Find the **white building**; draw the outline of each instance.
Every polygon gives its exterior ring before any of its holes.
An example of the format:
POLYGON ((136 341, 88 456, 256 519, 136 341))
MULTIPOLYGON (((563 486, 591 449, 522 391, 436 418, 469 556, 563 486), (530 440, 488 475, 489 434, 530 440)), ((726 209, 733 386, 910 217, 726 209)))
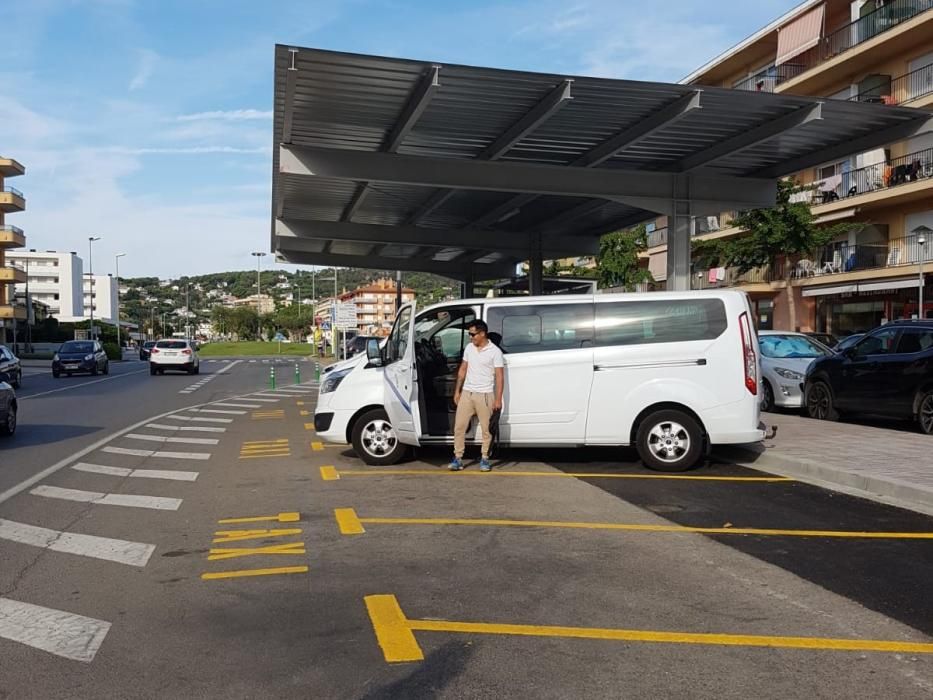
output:
POLYGON ((117 299, 118 289, 117 279, 108 273, 107 275, 85 275, 83 279, 83 319, 89 319, 91 314, 91 304, 93 299, 94 307, 94 320, 113 324, 116 320, 117 299))
MULTIPOLYGON (((83 312, 82 307, 81 280, 83 273, 82 259, 72 252, 10 250, 6 256, 8 261, 27 272, 29 297, 35 301, 45 304, 49 309, 49 314, 62 321, 71 320, 82 317, 83 312)), ((16 294, 25 296, 27 289, 27 283, 16 284, 16 294)))

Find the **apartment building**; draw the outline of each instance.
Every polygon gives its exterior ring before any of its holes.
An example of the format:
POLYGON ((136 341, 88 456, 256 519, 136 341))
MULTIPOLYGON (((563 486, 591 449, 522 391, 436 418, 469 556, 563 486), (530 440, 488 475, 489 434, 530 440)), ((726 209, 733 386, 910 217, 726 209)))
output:
POLYGON ((117 279, 108 273, 107 275, 82 275, 83 299, 83 318, 73 319, 59 318, 63 321, 70 321, 86 319, 90 319, 93 304, 93 320, 111 324, 116 324, 116 318, 118 287, 117 279))
MULTIPOLYGON (((28 280, 28 294, 31 301, 41 303, 48 307, 48 314, 62 321, 81 318, 83 314, 81 281, 83 272, 83 261, 73 252, 21 250, 7 253, 7 260, 23 270, 28 280)), ((27 282, 23 281, 16 284, 16 295, 25 298, 27 291, 27 282)))
MULTIPOLYGON (((818 221, 859 224, 825 247, 800 260, 775 260, 772 265, 740 275, 729 269, 694 269, 694 288, 741 285, 757 304, 759 327, 790 330, 783 266, 792 265, 791 284, 800 329, 844 334, 869 329, 887 320, 912 317, 918 313, 919 279, 933 270, 933 131, 891 143, 883 149, 855 152, 796 174, 796 181, 813 187, 798 196, 809 201, 818 221)), ((876 103, 878 110, 897 105, 933 111, 933 0, 808 0, 689 75, 682 83, 876 103)), ((666 221, 663 216, 649 225, 648 267, 661 283, 666 277, 666 221)), ((744 235, 742 231, 729 225, 736 212, 694 219, 694 235, 701 239, 744 235)), ((925 288, 923 317, 933 317, 933 293, 925 288)))
POLYGON ((241 299, 230 296, 224 300, 223 305, 232 308, 250 306, 256 309, 258 314, 269 314, 275 312, 275 301, 272 296, 265 294, 258 295, 254 294, 241 299))
POLYGON ((15 284, 25 281, 25 272, 14 266, 7 258, 9 250, 25 247, 25 235, 21 229, 11 224, 6 223, 5 218, 8 214, 20 212, 25 209, 25 198, 19 190, 5 184, 6 179, 26 174, 25 168, 18 162, 10 158, 0 157, 0 343, 7 342, 7 329, 15 329, 15 324, 27 318, 26 307, 16 303, 14 289, 15 284))
MULTIPOLYGON (((391 327, 398 309, 397 304, 397 289, 395 280, 382 278, 340 295, 339 300, 344 303, 355 303, 357 308, 357 320, 359 333, 367 335, 379 335, 391 327)), ((415 291, 410 288, 402 288, 402 302, 406 303, 415 300, 415 291)))

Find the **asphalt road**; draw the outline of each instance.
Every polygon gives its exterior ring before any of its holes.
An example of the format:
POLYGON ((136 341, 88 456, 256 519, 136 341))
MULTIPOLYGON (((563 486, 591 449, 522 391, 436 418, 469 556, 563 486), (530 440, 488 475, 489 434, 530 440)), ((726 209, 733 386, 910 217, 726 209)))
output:
MULTIPOLYGON (((642 470, 628 453, 598 450, 505 451, 491 474, 446 472, 444 451, 423 450, 411 461, 386 470, 364 467, 348 448, 320 445, 309 428, 315 395, 312 385, 262 392, 269 365, 241 363, 188 395, 177 393, 199 378, 181 377, 176 386, 142 373, 79 388, 78 414, 103 391, 132 394, 122 412, 108 414, 97 431, 64 438, 60 448, 74 459, 0 506, 0 698, 293 698, 568 698, 929 697, 933 690, 933 608, 928 595, 933 573, 933 519, 736 467, 716 466, 670 480, 642 470), (144 418, 172 411, 78 455, 78 451, 144 418)), ((16 468, 41 472, 59 453, 22 462, 28 449, 0 453, 20 456, 16 468)))

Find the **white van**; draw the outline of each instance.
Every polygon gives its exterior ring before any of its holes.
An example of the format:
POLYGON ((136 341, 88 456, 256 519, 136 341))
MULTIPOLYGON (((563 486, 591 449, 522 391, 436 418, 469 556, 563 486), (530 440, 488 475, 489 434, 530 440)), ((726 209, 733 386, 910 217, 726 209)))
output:
POLYGON ((411 445, 452 444, 455 407, 452 400, 457 372, 472 320, 484 319, 491 338, 505 355, 504 407, 500 423, 500 442, 504 445, 543 446, 635 446, 646 467, 664 471, 682 471, 696 466, 711 445, 760 442, 765 435, 759 414, 759 353, 747 295, 734 289, 700 292, 578 295, 479 299, 444 302, 417 312, 414 303, 402 306, 383 348, 372 341, 364 354, 327 373, 321 382, 314 426, 322 441, 351 444, 368 465, 387 465, 399 461, 411 445))

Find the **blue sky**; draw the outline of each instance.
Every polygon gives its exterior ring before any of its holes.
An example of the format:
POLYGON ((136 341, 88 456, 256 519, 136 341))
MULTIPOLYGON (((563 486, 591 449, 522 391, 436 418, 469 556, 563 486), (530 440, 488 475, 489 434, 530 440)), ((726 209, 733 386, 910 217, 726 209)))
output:
POLYGON ((28 0, 4 3, 4 59, 0 66, 0 154, 23 162, 28 175, 8 182, 27 194, 28 210, 7 219, 27 232, 29 248, 78 251, 85 258, 89 234, 103 237, 95 246, 95 272, 112 272, 114 254, 122 251, 121 274, 170 277, 252 267, 251 250, 268 250, 270 218, 272 73, 275 43, 448 62, 574 74, 674 82, 798 3, 789 0, 633 2, 629 0, 569 0, 405 2, 401 0, 270 0, 28 0))

